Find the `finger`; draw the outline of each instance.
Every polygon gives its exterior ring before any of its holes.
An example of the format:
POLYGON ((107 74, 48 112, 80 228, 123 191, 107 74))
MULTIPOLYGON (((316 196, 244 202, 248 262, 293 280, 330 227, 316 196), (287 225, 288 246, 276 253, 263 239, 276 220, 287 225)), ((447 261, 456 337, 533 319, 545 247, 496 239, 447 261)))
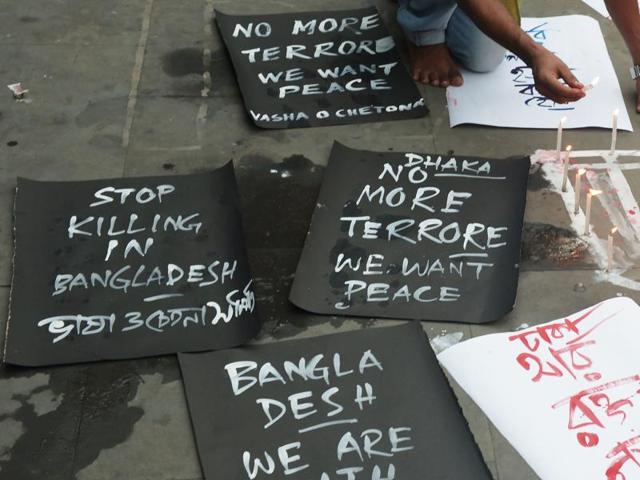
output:
POLYGON ((559 104, 558 99, 554 98, 554 97, 553 93, 548 90, 543 84, 536 84, 536 89, 539 94, 544 97, 548 98, 557 102, 559 104))
POLYGON ((581 89, 577 88, 573 88, 560 82, 558 78, 549 78, 543 79, 541 81, 552 96, 553 99, 564 99, 565 101, 573 102, 579 100, 585 96, 585 92, 581 89))
POLYGON ((558 104, 564 104, 568 103, 567 97, 559 96, 547 88, 544 87, 544 84, 536 87, 537 91, 543 96, 553 101, 558 104))
POLYGON ((572 71, 568 68, 566 64, 562 63, 559 69, 560 76, 562 77, 569 86, 575 89, 584 89, 584 85, 576 78, 572 71))

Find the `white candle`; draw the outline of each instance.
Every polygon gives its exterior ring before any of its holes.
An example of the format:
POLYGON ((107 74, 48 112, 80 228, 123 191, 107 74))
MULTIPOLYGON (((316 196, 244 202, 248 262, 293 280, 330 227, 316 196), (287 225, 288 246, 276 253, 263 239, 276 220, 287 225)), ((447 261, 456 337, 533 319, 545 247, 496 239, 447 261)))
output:
POLYGON ((585 216, 585 225, 584 234, 589 236, 590 232, 590 225, 592 205, 592 198, 597 195, 603 192, 599 190, 590 189, 587 195, 586 211, 585 216))
POLYGON ((582 168, 578 170, 576 175, 574 189, 575 197, 575 201, 574 214, 578 214, 580 209, 581 187, 581 181, 582 177, 587 171, 582 168))
POLYGON ((608 258, 607 271, 611 271, 613 268, 613 247, 614 235, 617 231, 618 229, 619 228, 616 227, 612 228, 608 236, 608 258))
POLYGON ((612 126, 612 136, 610 154, 612 155, 615 153, 617 137, 617 126, 619 110, 617 109, 613 111, 612 126))
POLYGON ((565 192, 567 191, 568 175, 569 166, 570 160, 570 154, 572 147, 570 144, 566 149, 566 153, 564 158, 563 171, 562 191, 565 192))
POLYGON ((588 84, 584 86, 583 90, 586 91, 588 91, 594 88, 599 82, 600 78, 601 77, 597 76, 588 84))
POLYGON ((557 153, 557 158, 559 162, 561 159, 562 137, 564 124, 566 123, 567 117, 565 116, 560 119, 558 127, 557 136, 557 145, 556 149, 557 153))

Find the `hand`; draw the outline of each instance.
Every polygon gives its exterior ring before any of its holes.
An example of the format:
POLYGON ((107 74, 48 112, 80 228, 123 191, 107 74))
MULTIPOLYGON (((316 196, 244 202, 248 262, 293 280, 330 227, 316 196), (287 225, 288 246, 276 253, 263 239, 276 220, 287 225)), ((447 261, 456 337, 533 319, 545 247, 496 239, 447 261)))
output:
POLYGON ((560 104, 578 101, 586 95, 584 91, 584 85, 578 81, 566 64, 551 52, 542 48, 531 57, 531 66, 535 81, 536 88, 540 94, 560 104))

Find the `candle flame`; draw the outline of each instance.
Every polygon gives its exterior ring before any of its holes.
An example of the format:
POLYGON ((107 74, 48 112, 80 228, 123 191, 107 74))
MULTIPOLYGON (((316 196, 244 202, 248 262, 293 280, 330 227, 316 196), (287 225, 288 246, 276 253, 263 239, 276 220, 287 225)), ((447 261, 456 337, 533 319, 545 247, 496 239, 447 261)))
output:
POLYGON ((570 145, 569 144, 566 148, 566 151, 569 152, 572 150, 572 146, 570 145))
POLYGON ((585 91, 588 91, 596 87, 596 86, 599 82, 600 78, 599 76, 596 76, 591 82, 583 87, 584 92, 585 91))
POLYGON ((567 119, 566 115, 565 117, 564 115, 560 120, 560 124, 563 125, 566 123, 567 119))
POLYGON ((611 229, 610 234, 613 235, 618 231, 618 227, 615 227, 611 229))
POLYGON ((615 109, 613 112, 613 116, 616 117, 619 115, 619 109, 615 109))
POLYGON ((586 169, 582 168, 580 168, 577 173, 578 176, 581 176, 585 174, 586 173, 586 169))
POLYGON ((590 195, 595 196, 600 194, 603 192, 600 190, 590 189, 589 192, 590 195))

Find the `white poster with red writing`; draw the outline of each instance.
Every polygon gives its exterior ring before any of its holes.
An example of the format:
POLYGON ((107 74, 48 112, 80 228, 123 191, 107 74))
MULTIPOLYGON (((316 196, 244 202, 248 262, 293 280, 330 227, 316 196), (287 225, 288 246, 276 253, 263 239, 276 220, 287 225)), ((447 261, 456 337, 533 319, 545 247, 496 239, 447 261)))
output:
POLYGON ((451 347, 437 357, 441 363, 543 480, 628 480, 640 478, 640 307, 630 299, 621 297, 605 301, 571 316, 515 332, 482 336, 451 347))

